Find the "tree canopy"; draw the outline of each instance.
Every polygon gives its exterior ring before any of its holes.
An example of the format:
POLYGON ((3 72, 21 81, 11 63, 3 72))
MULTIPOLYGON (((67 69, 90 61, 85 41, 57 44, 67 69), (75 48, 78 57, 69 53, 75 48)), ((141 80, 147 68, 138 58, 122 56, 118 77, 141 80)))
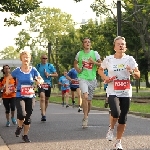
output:
POLYGON ((16 16, 19 17, 19 15, 27 14, 27 13, 31 12, 35 9, 39 7, 40 7, 40 5, 41 1, 35 0, 0 0, 0 11, 3 12, 10 12, 12 16, 13 17, 7 18, 5 18, 4 21, 7 26, 9 26, 13 24, 15 26, 20 25, 21 23, 21 22, 16 20, 16 16))

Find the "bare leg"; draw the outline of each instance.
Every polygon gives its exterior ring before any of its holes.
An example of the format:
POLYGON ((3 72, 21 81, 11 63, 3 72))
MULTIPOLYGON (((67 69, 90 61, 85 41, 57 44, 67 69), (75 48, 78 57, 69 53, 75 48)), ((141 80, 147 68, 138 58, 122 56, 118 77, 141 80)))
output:
POLYGON ((24 125, 24 135, 27 135, 29 131, 30 125, 24 125))
POLYGON ((86 119, 88 116, 88 93, 84 93, 82 97, 82 102, 83 108, 84 118, 86 119))
POLYGON ((117 129, 117 139, 121 139, 125 129, 126 125, 127 124, 118 124, 117 129))
POLYGON ((49 101, 49 97, 45 97, 45 113, 47 108, 48 107, 49 101))
POLYGON ((40 103, 41 113, 44 117, 45 116, 46 112, 45 109, 46 111, 45 107, 46 109, 45 102, 45 94, 46 93, 42 92, 40 94, 40 103))
POLYGON ((66 105, 68 105, 69 101, 69 93, 67 92, 65 93, 66 105))
POLYGON ((82 103, 81 90, 78 88, 76 89, 77 93, 78 100, 78 104, 81 108, 82 103))

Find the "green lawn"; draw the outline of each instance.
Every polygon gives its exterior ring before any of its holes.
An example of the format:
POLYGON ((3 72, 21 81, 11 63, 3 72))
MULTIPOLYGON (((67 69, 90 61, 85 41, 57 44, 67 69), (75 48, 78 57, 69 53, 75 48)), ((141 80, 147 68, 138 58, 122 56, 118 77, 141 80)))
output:
MULTIPOLYGON (((146 113, 150 113, 150 103, 141 103, 143 104, 139 103, 135 103, 131 102, 130 111, 137 112, 146 113)), ((94 100, 93 98, 92 105, 93 106, 101 108, 104 108, 104 100, 94 100)), ((61 103, 62 101, 61 97, 57 96, 56 97, 52 96, 51 95, 50 102, 54 102, 61 103)), ((71 104, 71 98, 69 101, 69 104, 71 104)))

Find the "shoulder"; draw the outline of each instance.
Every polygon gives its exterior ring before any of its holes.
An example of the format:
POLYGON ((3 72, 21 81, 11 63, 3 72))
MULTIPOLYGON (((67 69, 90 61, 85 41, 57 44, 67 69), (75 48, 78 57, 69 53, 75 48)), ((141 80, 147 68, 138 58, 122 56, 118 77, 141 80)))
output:
POLYGON ((54 67, 54 65, 50 63, 47 63, 48 67, 54 67))
POLYGON ((34 71, 36 71, 38 70, 34 67, 32 67, 33 72, 34 71))
POLYGON ((108 60, 109 62, 109 60, 114 58, 114 55, 108 55, 110 56, 106 56, 104 59, 105 61, 108 60))
POLYGON ((19 72, 20 71, 20 67, 15 68, 12 72, 12 73, 17 72, 19 72))
POLYGON ((42 65, 40 63, 36 65, 36 68, 38 68, 42 65))

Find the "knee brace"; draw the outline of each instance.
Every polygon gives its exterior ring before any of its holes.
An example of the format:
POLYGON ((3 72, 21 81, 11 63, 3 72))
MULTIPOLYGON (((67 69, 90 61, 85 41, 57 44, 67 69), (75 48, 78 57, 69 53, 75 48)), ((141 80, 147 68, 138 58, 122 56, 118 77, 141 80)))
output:
POLYGON ((27 119, 25 118, 24 124, 27 125, 31 124, 31 119, 29 118, 27 119))

